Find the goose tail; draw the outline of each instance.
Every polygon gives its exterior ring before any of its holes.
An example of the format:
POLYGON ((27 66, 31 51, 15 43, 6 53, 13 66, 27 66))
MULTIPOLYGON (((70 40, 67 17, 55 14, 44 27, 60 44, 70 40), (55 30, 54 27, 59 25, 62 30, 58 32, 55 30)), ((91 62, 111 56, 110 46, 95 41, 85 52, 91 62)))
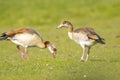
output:
POLYGON ((6 33, 2 33, 2 35, 0 37, 0 41, 5 40, 9 37, 8 36, 6 33))

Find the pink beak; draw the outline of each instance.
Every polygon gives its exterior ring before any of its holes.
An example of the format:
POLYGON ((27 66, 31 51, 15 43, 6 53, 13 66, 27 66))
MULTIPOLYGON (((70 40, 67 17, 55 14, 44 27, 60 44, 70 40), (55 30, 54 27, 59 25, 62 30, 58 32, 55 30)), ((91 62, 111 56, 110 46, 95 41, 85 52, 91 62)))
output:
POLYGON ((54 59, 55 57, 56 59, 56 51, 55 51, 52 53, 54 59))

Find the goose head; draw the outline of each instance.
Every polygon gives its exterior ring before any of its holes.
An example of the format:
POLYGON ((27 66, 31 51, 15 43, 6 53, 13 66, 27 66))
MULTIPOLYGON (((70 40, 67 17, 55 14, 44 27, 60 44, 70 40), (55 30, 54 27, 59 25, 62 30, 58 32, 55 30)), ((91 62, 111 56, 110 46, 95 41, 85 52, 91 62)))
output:
POLYGON ((57 51, 57 50, 54 44, 49 41, 46 41, 44 42, 46 49, 47 47, 52 54, 54 59, 56 57, 57 51))
POLYGON ((59 29, 60 28, 66 27, 64 28, 72 27, 72 24, 68 21, 64 21, 62 22, 61 23, 57 28, 59 29))

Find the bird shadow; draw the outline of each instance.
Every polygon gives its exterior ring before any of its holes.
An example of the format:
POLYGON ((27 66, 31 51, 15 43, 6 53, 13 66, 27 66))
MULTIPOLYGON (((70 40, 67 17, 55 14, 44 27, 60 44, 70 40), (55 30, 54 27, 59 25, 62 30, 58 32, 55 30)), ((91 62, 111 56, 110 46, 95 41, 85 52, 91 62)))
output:
POLYGON ((111 60, 99 59, 90 59, 91 62, 106 62, 113 63, 120 62, 120 60, 111 60))
POLYGON ((90 59, 90 61, 95 62, 105 62, 107 60, 101 59, 90 59))

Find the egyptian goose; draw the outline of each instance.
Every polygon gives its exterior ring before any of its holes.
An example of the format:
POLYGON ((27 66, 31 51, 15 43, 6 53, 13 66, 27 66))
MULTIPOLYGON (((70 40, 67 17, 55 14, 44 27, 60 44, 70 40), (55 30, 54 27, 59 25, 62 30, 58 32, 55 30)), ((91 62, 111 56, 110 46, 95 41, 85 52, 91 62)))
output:
POLYGON ((43 41, 43 40, 40 34, 36 31, 30 28, 20 28, 22 29, 18 29, 10 31, 3 33, 0 39, 0 40, 4 40, 9 39, 10 40, 17 45, 17 48, 20 53, 21 58, 27 57, 26 58, 28 57, 28 47, 38 47, 43 49, 44 48, 48 48, 52 54, 55 59, 56 51, 57 50, 56 47, 49 41, 43 41), (24 48, 24 53, 20 48, 20 46, 23 46, 24 48))
POLYGON ((93 28, 80 28, 73 31, 73 24, 72 26, 71 22, 67 21, 63 21, 57 28, 64 28, 62 27, 68 28, 68 35, 70 39, 74 41, 78 44, 83 48, 83 53, 81 59, 81 61, 87 61, 88 59, 88 58, 90 51, 91 47, 97 43, 105 44, 104 39, 100 37, 97 33, 94 32, 93 28))

